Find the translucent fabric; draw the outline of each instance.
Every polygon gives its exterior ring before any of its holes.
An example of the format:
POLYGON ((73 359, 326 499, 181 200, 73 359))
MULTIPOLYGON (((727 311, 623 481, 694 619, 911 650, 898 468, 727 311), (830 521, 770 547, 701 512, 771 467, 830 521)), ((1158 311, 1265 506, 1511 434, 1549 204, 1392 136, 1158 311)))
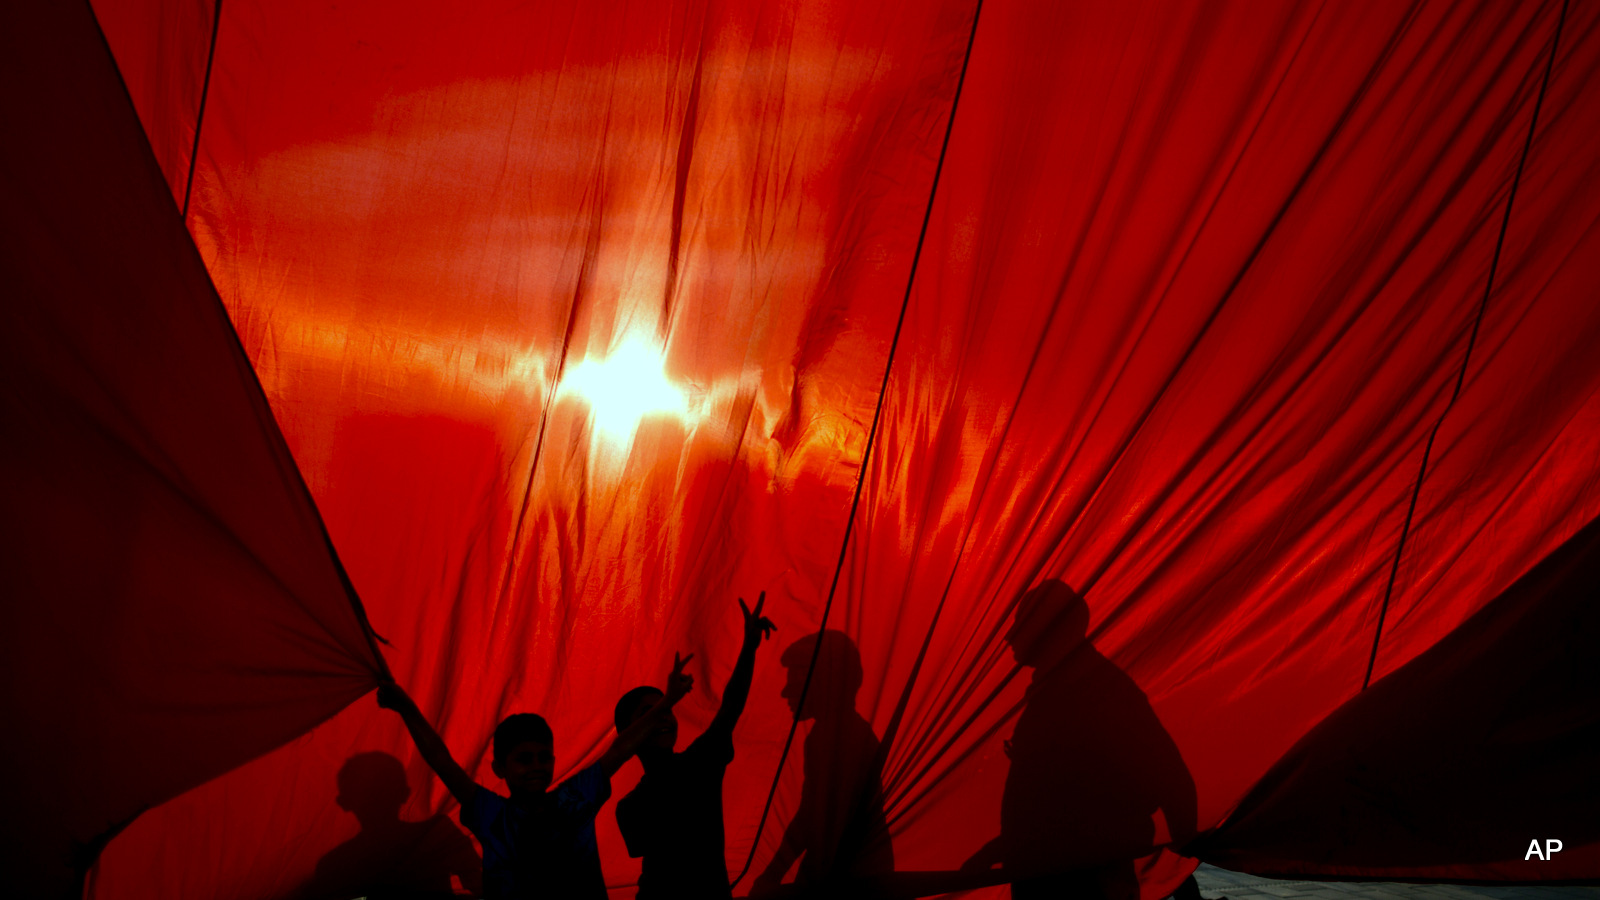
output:
MULTIPOLYGON (((122 97, 92 21, 65 7, 18 14, 9 102, 83 123, 8 151, 10 188, 56 198, 60 222, 124 222, 120 230, 12 225, 42 247, 74 247, 101 286, 39 268, 30 296, 114 306, 134 323, 177 293, 121 287, 155 261, 204 308, 203 260, 388 662, 471 774, 490 785, 489 732, 510 711, 540 711, 555 727, 558 780, 599 756, 621 693, 663 679, 675 651, 696 653, 697 691, 678 708, 685 742, 709 722, 740 644, 736 597, 765 592, 778 637, 761 655, 724 790, 728 865, 739 893, 785 880, 835 894, 843 881, 894 896, 1045 891, 1088 878, 1109 897, 1164 897, 1204 854, 1249 871, 1499 879, 1595 878, 1600 835, 1576 831, 1553 862, 1525 858, 1528 825, 1562 798, 1459 784, 1484 839, 1470 849, 1353 826, 1343 856, 1282 835, 1328 816, 1326 786, 1280 767, 1327 765, 1319 725, 1388 754, 1377 735, 1408 708, 1445 708, 1495 721, 1521 702, 1427 656, 1465 628, 1487 647, 1514 629, 1490 609, 1563 609, 1594 584, 1576 576, 1511 587, 1600 513, 1600 157, 1593 152, 1600 11, 1588 4, 1484 2, 1389 4, 882 2, 587 4, 99 0, 93 5, 133 103, 122 97)), ((409 782, 383 815, 423 824, 454 808, 393 717, 364 699, 313 729, 377 678, 358 609, 325 578, 286 592, 340 617, 285 631, 281 659, 332 646, 322 670, 273 667, 261 691, 304 690, 272 731, 215 748, 206 735, 260 702, 251 685, 207 681, 181 715, 146 730, 185 750, 138 801, 152 805, 101 854, 94 897, 334 897, 318 866, 370 831, 340 773, 372 752, 400 759, 409 782)), ((235 351, 226 332, 167 329, 93 352, 131 396, 217 384, 188 366, 235 351)), ((239 466, 226 484, 263 495, 261 516, 220 525, 290 543, 284 559, 327 575, 334 565, 291 470, 239 466)), ((260 447, 280 447, 255 393, 135 412, 134 422, 198 435, 180 466, 217 467, 226 416, 254 423, 260 447)), ((1523 740, 1517 760, 1565 752, 1592 727, 1597 694, 1579 682, 1523 740)), ((1435 823, 1466 814, 1431 797, 1343 796, 1355 822, 1435 823)), ((636 878, 608 807, 599 817, 602 860, 617 897, 636 878)), ((135 625, 173 659, 238 639, 135 625)), ((412 862, 457 854, 454 839, 394 839, 412 862)), ((1452 735, 1479 741, 1446 714, 1391 755, 1452 735)), ((41 654, 81 645, 23 620, 41 654)), ((115 536, 127 516, 86 501, 84 515, 115 536)), ((56 567, 83 533, 64 529, 40 555, 56 567)), ((113 681, 148 665, 89 652, 113 681)), ((55 350, 7 359, 22 372, 52 371, 55 350)), ((65 742, 60 784, 92 758, 65 742)), ((81 806, 111 823, 138 804, 81 806)), ((50 837, 97 835, 68 820, 50 837)))

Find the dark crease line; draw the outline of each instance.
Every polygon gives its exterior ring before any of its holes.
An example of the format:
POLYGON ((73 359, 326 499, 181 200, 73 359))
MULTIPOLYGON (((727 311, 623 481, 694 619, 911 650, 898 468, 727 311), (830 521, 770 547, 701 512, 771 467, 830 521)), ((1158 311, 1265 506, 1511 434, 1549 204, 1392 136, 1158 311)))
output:
MULTIPOLYGON (((1105 467, 1097 493, 1124 462, 1152 416, 1219 317, 1223 309, 1234 297, 1252 268, 1271 240, 1354 115, 1358 105, 1373 87, 1378 73, 1376 66, 1364 80, 1331 127, 1303 172, 1276 211, 1257 241, 1180 357, 1170 369, 1150 402, 1128 430, 1115 455, 1105 467)), ((1169 484, 1147 504, 1133 527, 1127 530, 1078 589, 1087 594, 1104 573, 1110 562, 1125 552, 1137 533, 1169 497, 1176 486, 1174 482, 1169 484)), ((1392 54, 1400 38, 1398 31, 1385 48, 1378 66, 1392 54)), ((1178 474, 1185 476, 1198 464, 1198 459, 1190 459, 1178 474)), ((1127 369, 1130 357, 1123 360, 1123 368, 1111 390, 1114 391, 1127 369)), ((1170 281, 1162 294, 1160 302, 1164 303, 1171 290, 1170 281)), ((1151 327, 1152 317, 1142 325, 1141 337, 1151 327)), ((1112 393, 1108 390, 1100 406, 1102 412, 1112 393)), ((1089 498, 1079 516, 1088 511, 1089 498)), ((1096 627, 1105 629, 1109 620, 1096 627)))
POLYGON ((525 524, 535 479, 542 456, 548 421, 562 381, 579 311, 586 290, 593 258, 598 255, 598 233, 603 215, 597 208, 595 222, 581 262, 557 360, 557 368, 546 392, 541 410, 539 423, 516 523, 512 532, 511 558, 503 576, 500 594, 503 598, 510 587, 516 568, 516 557, 525 524))
POLYGON ((667 333, 680 287, 678 283, 681 267, 683 216, 689 178, 696 149, 706 41, 703 25, 692 76, 690 90, 674 163, 674 183, 666 277, 659 331, 664 340, 667 333))
MULTIPOLYGON (((977 511, 988 494, 989 476, 999 464, 1001 454, 997 452, 990 457, 983 480, 983 485, 972 505, 974 512, 968 519, 956 558, 899 701, 892 714, 880 747, 878 770, 886 765, 891 746, 896 737, 916 681, 919 676, 935 630, 941 618, 966 550, 970 544, 973 532, 981 516, 977 511)), ((1017 392, 1019 400, 1026 392, 1036 365, 1043 352, 1045 342, 1043 338, 1035 347, 1022 383, 1017 392)), ((1202 220, 1201 229, 1226 187, 1250 143, 1248 137, 1218 191, 1202 220)), ((1285 71, 1292 67, 1315 25, 1315 15, 1285 66, 1285 71)), ((908 766, 914 763, 933 736, 931 731, 913 743, 908 766)), ((1252 138, 1271 108, 1271 102, 1282 85, 1282 80, 1265 103, 1251 134, 1252 138)), ((1013 405, 1001 432, 1000 443, 1004 443, 1015 421, 1017 405, 1013 405)), ((1062 306, 1057 302, 1052 308, 1041 333, 1047 335, 1062 306)), ((1007 566, 1007 574, 1014 570, 1014 566, 1007 566)), ((1057 300, 1064 290, 1064 286, 1057 293, 1057 300)))
POLYGON ((196 170, 203 123, 209 93, 209 89, 217 45, 222 7, 222 0, 216 0, 206 66, 202 86, 202 91, 197 111, 194 138, 192 145, 181 212, 182 217, 186 224, 193 182, 196 170))
MULTIPOLYGON (((896 325, 891 341, 872 421, 863 451, 856 488, 847 520, 838 560, 818 628, 818 633, 825 631, 847 555, 881 417, 882 410, 902 329, 913 290, 920 257, 930 225, 938 188, 975 40, 983 0, 977 0, 947 124, 935 170, 896 325)), ((793 719, 743 868, 730 883, 730 887, 738 885, 750 869, 799 725, 823 642, 820 637, 815 643, 793 719)))
MULTIPOLYGON (((361 600, 338 554, 316 501, 277 421, 265 389, 228 311, 196 245, 191 238, 185 244, 204 277, 215 313, 220 317, 224 339, 233 349, 230 360, 243 371, 244 389, 257 404, 256 417, 270 454, 286 481, 288 492, 302 500, 314 521, 375 663, 374 675, 378 681, 392 681, 393 677, 377 643, 389 644, 375 632, 361 600)), ((85 6, 116 77, 138 122, 137 110, 108 40, 90 3, 86 2, 85 6)), ((221 0, 217 0, 216 12, 220 14, 221 0)), ((216 22, 214 18, 213 31, 215 36, 216 22)), ((239 539, 229 531, 230 538, 239 539)), ((154 160, 153 147, 150 159, 154 160)))
POLYGON ((1455 404, 1463 388, 1469 362, 1491 294, 1511 216, 1515 197, 1536 132, 1537 123, 1559 47, 1559 40, 1568 6, 1568 0, 1563 0, 1525 142, 1509 192, 1484 291, 1451 397, 1430 431, 1393 559, 1376 627, 1371 651, 1361 690, 1367 689, 1371 682, 1387 612, 1405 546, 1436 437, 1445 419, 1455 404))
MULTIPOLYGON (((528 470, 506 552, 505 569, 501 574, 491 623, 499 621, 503 611, 509 618, 509 594, 518 569, 519 554, 536 476, 542 457, 548 421, 563 377, 580 307, 588 291, 591 271, 597 260, 604 226, 605 198, 605 164, 609 146, 608 138, 615 93, 616 62, 613 63, 601 146, 597 155, 592 181, 592 216, 579 262, 554 375, 545 394, 528 470)), ((568 588, 564 578, 561 589, 564 607, 568 588)), ((507 699, 503 692, 498 701, 504 706, 507 699)), ((563 552, 564 542, 558 542, 558 552, 563 552)), ((585 196, 584 204, 591 202, 591 196, 585 196)), ((568 570, 563 558, 562 571, 568 570)))

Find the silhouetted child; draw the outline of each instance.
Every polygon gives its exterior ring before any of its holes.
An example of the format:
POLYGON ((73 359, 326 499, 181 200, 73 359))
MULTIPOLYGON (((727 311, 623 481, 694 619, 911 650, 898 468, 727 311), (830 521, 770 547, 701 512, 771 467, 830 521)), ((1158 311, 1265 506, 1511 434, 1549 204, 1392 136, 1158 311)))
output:
POLYGON ((481 893, 481 861, 469 838, 443 816, 434 816, 424 821, 404 821, 399 814, 411 793, 405 769, 399 760, 384 752, 368 752, 351 756, 338 771, 336 804, 357 817, 362 831, 325 854, 316 866, 314 878, 301 895, 309 900, 344 899, 363 896, 371 900, 444 900, 454 897, 450 876, 459 876, 463 887, 476 896, 481 893))
POLYGON ((507 783, 509 798, 475 783, 454 759, 441 738, 402 689, 393 683, 379 687, 379 704, 400 713, 418 749, 461 806, 461 821, 483 845, 483 887, 486 900, 530 900, 534 898, 607 898, 592 822, 610 793, 610 776, 639 749, 641 742, 671 717, 671 708, 692 688, 692 677, 682 673, 689 656, 676 661, 665 692, 627 728, 622 730, 602 758, 549 791, 554 769, 553 733, 543 717, 527 713, 510 715, 495 728, 492 771, 507 783))
POLYGON ((831 629, 801 637, 779 657, 788 677, 781 695, 799 720, 813 723, 804 741, 804 778, 799 804, 772 859, 752 885, 751 897, 774 893, 797 859, 800 863, 795 885, 815 893, 838 896, 863 890, 862 879, 886 875, 894 871, 894 855, 885 817, 879 738, 855 706, 864 675, 860 652, 846 634, 831 629))
MULTIPOLYGON (((669 898, 731 898, 725 860, 722 789, 726 768, 734 756, 732 731, 745 706, 752 679, 755 653, 764 637, 776 627, 762 615, 764 591, 752 611, 739 599, 744 618, 743 645, 717 713, 707 730, 681 753, 674 753, 678 723, 670 713, 652 727, 652 734, 637 751, 645 772, 637 787, 618 803, 616 816, 630 856, 643 858, 638 900, 669 898)), ((641 713, 655 705, 661 692, 649 686, 628 691, 618 702, 614 716, 618 729, 637 727, 641 713)))

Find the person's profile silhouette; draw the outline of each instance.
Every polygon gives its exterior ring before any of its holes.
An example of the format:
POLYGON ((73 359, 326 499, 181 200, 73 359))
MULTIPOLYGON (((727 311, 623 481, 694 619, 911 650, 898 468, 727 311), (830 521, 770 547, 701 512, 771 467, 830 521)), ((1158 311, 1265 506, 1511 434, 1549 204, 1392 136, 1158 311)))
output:
POLYGON ((476 895, 481 889, 481 861, 469 839, 442 814, 418 822, 404 821, 399 814, 411 792, 404 767, 398 759, 382 751, 357 754, 345 761, 337 776, 337 805, 356 816, 362 831, 321 857, 312 882, 301 894, 307 900, 347 900, 358 896, 375 900, 426 900, 454 897, 450 876, 459 876, 464 888, 476 895))
POLYGON ((1018 665, 1034 669, 1024 705, 1005 750, 1011 762, 1001 801, 1001 833, 967 862, 968 871, 1000 865, 1011 881, 1014 898, 1069 897, 1078 900, 1137 900, 1139 888, 1132 863, 1162 844, 1180 844, 1195 833, 1195 786, 1178 750, 1138 685, 1086 640, 1090 610, 1080 595, 1062 581, 1051 579, 1026 592, 1019 600, 1006 640, 1018 665))
POLYGON ((846 634, 832 629, 799 638, 784 651, 780 660, 786 670, 786 685, 781 694, 801 721, 812 722, 804 742, 803 782, 799 806, 787 827, 777 853, 752 885, 752 897, 774 890, 798 859, 797 887, 826 890, 833 897, 850 891, 850 883, 894 871, 893 847, 886 827, 878 735, 854 705, 864 677, 859 649, 846 634), (804 686, 813 655, 817 656, 808 691, 804 686))

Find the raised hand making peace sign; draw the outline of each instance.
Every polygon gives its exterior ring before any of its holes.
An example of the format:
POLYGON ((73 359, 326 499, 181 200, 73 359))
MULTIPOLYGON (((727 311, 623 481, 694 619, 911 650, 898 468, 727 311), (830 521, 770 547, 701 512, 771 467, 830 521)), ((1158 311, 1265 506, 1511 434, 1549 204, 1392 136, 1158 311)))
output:
POLYGON ((776 630, 775 624, 769 619, 762 615, 765 598, 765 591, 761 591, 753 610, 747 606, 742 597, 738 601, 742 610, 744 619, 744 645, 749 646, 756 644, 776 630))
POLYGON ((675 651, 673 668, 667 679, 665 703, 669 707, 676 703, 690 692, 693 686, 694 680, 693 676, 683 671, 688 662, 693 658, 694 654, 681 657, 675 651))

